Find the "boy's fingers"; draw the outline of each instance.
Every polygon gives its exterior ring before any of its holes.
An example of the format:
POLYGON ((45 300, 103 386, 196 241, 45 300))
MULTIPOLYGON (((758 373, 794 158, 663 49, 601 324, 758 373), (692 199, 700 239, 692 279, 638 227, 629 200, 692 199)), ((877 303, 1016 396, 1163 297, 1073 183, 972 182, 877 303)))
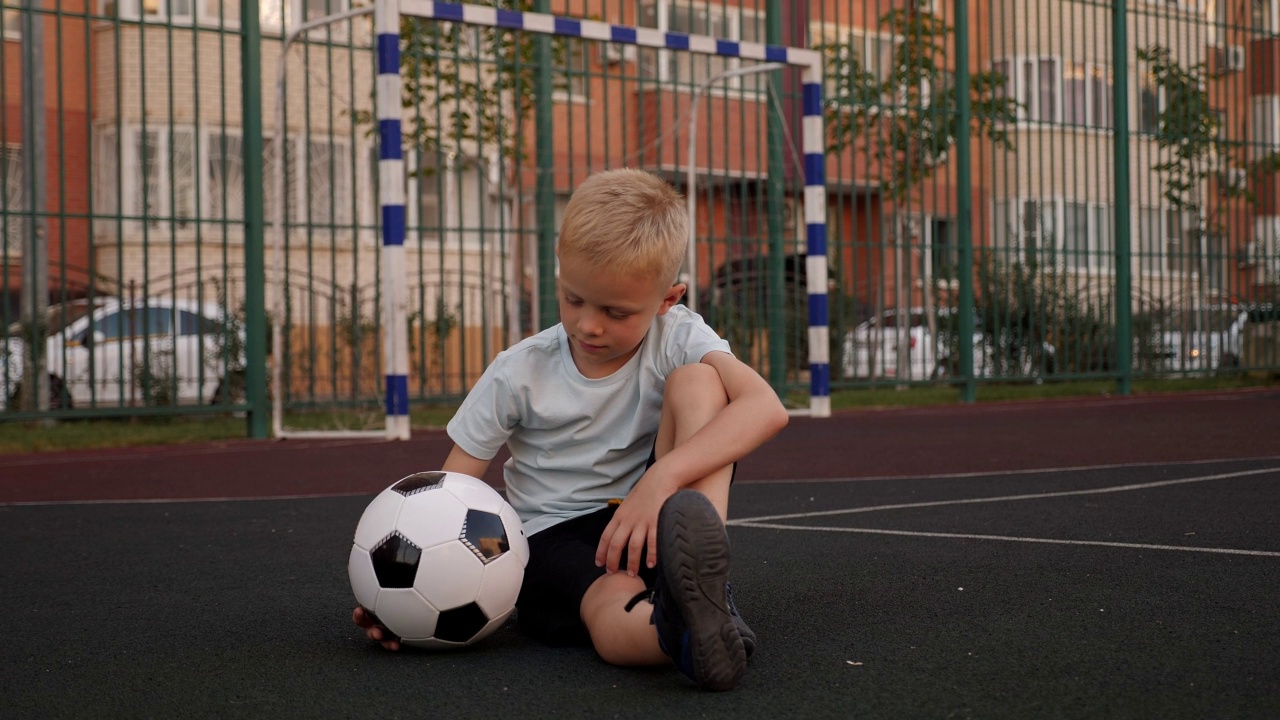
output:
POLYGON ((639 561, 646 544, 646 535, 640 532, 633 532, 628 548, 628 565, 627 570, 629 575, 634 577, 639 569, 639 561))
POLYGON ((603 532, 597 548, 595 559, 597 567, 605 567, 607 562, 608 553, 610 545, 614 532, 615 523, 611 521, 603 532))

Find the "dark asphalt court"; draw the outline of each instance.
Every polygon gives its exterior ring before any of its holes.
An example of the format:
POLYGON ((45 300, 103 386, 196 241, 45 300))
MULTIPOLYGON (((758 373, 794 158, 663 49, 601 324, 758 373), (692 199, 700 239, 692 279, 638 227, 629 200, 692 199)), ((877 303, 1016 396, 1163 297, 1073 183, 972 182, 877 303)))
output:
POLYGON ((0 458, 0 718, 1190 718, 1278 718, 1280 702, 1280 391, 839 413, 830 420, 796 419, 779 437, 743 463, 731 506, 735 594, 761 645, 739 690, 724 694, 701 693, 671 669, 631 670, 606 666, 588 649, 543 648, 508 627, 466 651, 388 653, 368 643, 349 621, 352 599, 345 566, 353 529, 372 493, 406 473, 437 466, 448 443, 439 432, 418 433, 410 443, 254 442, 0 458))

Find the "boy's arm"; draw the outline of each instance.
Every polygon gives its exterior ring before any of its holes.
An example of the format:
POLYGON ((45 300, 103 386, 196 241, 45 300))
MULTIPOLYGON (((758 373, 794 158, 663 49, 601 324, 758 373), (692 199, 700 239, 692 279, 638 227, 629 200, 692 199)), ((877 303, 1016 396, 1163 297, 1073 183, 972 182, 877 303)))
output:
MULTIPOLYGON (((455 444, 440 470, 447 472, 453 472, 481 478, 488 469, 490 461, 477 458, 464 451, 455 444)), ((357 606, 353 611, 352 621, 364 630, 368 638, 381 644, 384 648, 394 651, 399 649, 400 644, 398 639, 375 621, 363 607, 357 606)))
POLYGON ((651 468, 650 473, 661 464, 660 473, 677 479, 675 490, 749 454, 781 431, 789 421, 788 413, 771 386, 753 369, 729 353, 712 350, 700 361, 716 369, 726 390, 729 404, 694 435, 668 453, 651 468))
POLYGON ((441 470, 447 472, 454 472, 481 479, 492 461, 479 459, 463 450, 455 443, 441 470))
POLYGON ((611 572, 622 569, 617 564, 623 548, 629 548, 628 574, 636 575, 641 548, 648 548, 648 563, 652 568, 657 558, 657 515, 662 503, 681 488, 745 456, 778 433, 790 420, 786 410, 768 383, 750 367, 728 353, 713 350, 700 361, 715 368, 726 391, 728 404, 697 432, 658 459, 639 480, 606 528, 597 549, 596 563, 611 572))

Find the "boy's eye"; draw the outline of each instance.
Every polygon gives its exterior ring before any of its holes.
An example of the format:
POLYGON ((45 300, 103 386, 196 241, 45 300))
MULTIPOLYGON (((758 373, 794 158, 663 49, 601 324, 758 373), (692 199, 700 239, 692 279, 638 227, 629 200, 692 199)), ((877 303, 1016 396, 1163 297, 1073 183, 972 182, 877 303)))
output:
POLYGON ((618 320, 625 320, 630 314, 615 311, 611 311, 607 314, 612 318, 618 320))

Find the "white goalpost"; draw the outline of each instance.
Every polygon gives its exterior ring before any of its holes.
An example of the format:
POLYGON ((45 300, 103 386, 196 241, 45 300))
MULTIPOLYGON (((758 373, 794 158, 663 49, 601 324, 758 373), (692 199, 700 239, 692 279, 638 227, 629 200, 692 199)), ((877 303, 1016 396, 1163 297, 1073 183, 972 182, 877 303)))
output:
MULTIPOLYGON (((816 50, 738 41, 584 19, 474 5, 423 0, 375 0, 375 4, 311 21, 290 32, 286 37, 277 76, 277 132, 283 135, 285 95, 285 55, 291 43, 312 29, 373 13, 377 71, 376 98, 382 286, 382 316, 386 426, 380 431, 303 431, 284 428, 280 357, 273 361, 273 429, 276 437, 320 437, 406 439, 410 436, 408 375, 409 365, 407 276, 405 258, 406 212, 404 185, 400 59, 400 17, 404 15, 463 24, 756 61, 770 64, 767 69, 793 66, 802 70, 803 110, 804 217, 806 228, 806 258, 810 387, 809 407, 801 413, 822 418, 831 414, 828 309, 824 124, 822 108, 823 68, 821 54, 816 50)), ((272 323, 273 347, 281 349, 284 303, 281 267, 285 227, 283 201, 275 203, 273 243, 276 292, 272 323)), ((284 198, 284 166, 280 161, 274 167, 277 198, 284 198)), ((273 152, 281 153, 285 143, 276 141, 273 152)), ((696 189, 686 189, 691 198, 696 189)))

